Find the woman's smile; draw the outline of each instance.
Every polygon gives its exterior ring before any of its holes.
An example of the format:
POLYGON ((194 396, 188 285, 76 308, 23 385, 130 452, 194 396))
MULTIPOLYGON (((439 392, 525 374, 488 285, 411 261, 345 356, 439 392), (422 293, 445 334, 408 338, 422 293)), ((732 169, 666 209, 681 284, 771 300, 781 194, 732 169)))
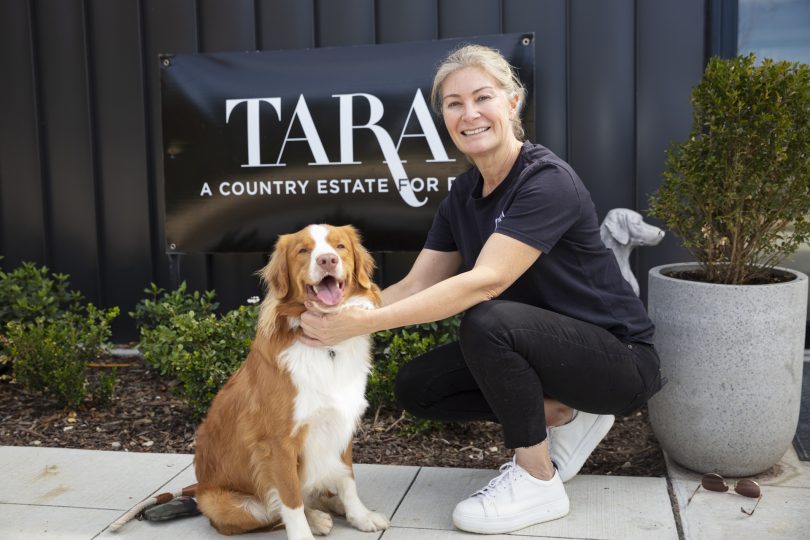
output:
POLYGON ((490 129, 489 127, 481 127, 479 128, 478 128, 462 131, 462 134, 466 136, 470 136, 477 135, 481 133, 483 133, 490 129))

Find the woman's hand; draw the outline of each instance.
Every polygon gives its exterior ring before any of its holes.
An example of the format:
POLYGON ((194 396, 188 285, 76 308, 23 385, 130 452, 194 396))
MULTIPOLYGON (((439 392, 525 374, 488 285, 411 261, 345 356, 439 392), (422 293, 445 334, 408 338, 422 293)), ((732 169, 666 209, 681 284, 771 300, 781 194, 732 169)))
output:
POLYGON ((356 336, 370 333, 365 325, 369 311, 361 308, 350 308, 334 313, 327 313, 311 310, 312 306, 306 303, 308 310, 303 313, 300 318, 303 334, 299 339, 302 343, 312 346, 331 346, 356 336))

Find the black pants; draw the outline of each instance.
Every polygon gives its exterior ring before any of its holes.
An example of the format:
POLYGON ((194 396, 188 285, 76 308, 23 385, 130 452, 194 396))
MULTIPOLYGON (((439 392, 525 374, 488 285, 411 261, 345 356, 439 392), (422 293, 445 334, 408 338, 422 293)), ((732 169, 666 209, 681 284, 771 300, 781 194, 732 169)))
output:
POLYGON ((550 397, 578 410, 599 414, 626 415, 644 404, 661 386, 658 356, 653 346, 640 343, 624 343, 609 332, 597 326, 529 305, 507 301, 494 300, 482 303, 468 310, 461 324, 459 341, 439 347, 411 361, 400 369, 395 386, 396 399, 404 409, 419 417, 438 420, 490 420, 500 422, 504 432, 505 445, 509 448, 529 447, 546 439, 546 429, 543 397, 550 397))

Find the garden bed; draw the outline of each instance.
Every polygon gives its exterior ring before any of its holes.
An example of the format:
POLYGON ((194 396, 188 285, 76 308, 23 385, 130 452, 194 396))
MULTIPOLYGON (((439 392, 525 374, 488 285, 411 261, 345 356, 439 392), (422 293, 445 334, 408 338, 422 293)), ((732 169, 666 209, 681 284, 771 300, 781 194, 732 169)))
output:
MULTIPOLYGON (((0 381, 0 445, 35 446, 164 453, 193 453, 196 423, 190 408, 172 393, 172 382, 147 366, 140 357, 108 359, 92 370, 91 377, 110 369, 110 364, 117 364, 118 386, 110 406, 105 408, 94 407, 90 401, 73 410, 62 409, 41 395, 27 392, 20 386, 7 381, 0 381)), ((365 417, 355 438, 353 453, 355 462, 443 467, 494 468, 511 458, 511 452, 503 447, 499 425, 487 422, 452 423, 423 433, 409 434, 410 421, 395 414, 370 411, 365 417)), ((662 451, 653 437, 645 408, 630 416, 616 419, 616 424, 585 465, 582 473, 630 476, 665 476, 666 472, 662 451)))

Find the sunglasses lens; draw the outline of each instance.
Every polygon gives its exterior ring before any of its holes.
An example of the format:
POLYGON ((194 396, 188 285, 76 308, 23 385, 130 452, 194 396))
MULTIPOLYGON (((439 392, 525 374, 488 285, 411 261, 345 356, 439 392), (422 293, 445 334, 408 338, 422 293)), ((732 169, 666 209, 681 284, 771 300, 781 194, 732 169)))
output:
POLYGON ((744 479, 739 481, 738 481, 735 487, 735 491, 739 494, 746 497, 755 498, 759 498, 761 494, 761 490, 759 485, 755 481, 748 479, 744 479))
POLYGON ((702 478, 701 485, 706 489, 710 491, 719 492, 726 492, 729 488, 722 476, 714 473, 706 473, 702 478))

